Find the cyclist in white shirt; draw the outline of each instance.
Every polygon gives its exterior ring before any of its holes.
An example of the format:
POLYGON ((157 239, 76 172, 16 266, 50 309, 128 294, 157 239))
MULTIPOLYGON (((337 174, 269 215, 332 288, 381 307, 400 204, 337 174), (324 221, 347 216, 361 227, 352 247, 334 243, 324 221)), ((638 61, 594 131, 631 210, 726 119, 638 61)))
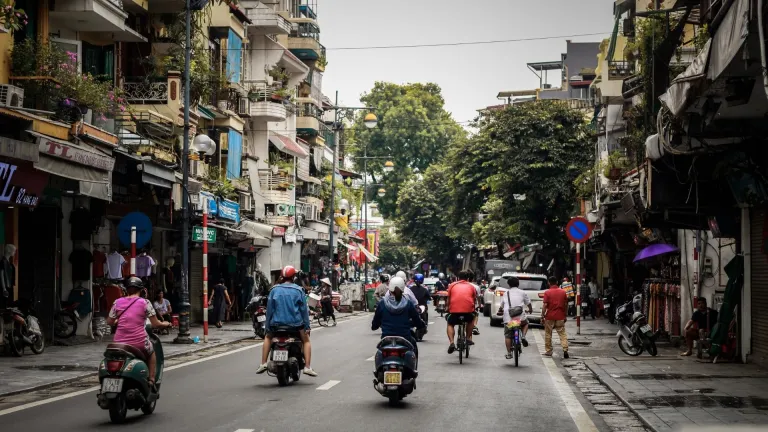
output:
POLYGON ((527 293, 519 288, 519 280, 515 277, 510 277, 507 281, 509 288, 506 293, 502 296, 502 303, 499 310, 503 310, 503 317, 505 338, 505 342, 507 350, 507 359, 511 358, 512 342, 512 329, 507 325, 511 321, 510 310, 519 307, 522 311, 520 318, 520 322, 522 329, 522 345, 527 348, 528 344, 526 336, 528 330, 529 324, 525 310, 526 305, 528 314, 532 314, 532 305, 527 293))

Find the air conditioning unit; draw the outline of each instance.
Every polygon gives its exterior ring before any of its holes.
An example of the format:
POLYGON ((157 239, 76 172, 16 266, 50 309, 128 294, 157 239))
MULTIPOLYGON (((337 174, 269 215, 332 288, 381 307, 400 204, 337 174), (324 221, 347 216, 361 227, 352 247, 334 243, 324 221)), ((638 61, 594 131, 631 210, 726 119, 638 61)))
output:
POLYGON ((238 107, 237 114, 241 116, 244 116, 249 115, 249 99, 244 97, 240 97, 238 101, 238 107))
POLYGON ((252 205, 252 196, 248 193, 239 193, 240 197, 239 202, 240 206, 240 210, 249 212, 253 210, 252 205))
POLYGON ((289 215, 290 207, 292 207, 288 204, 277 204, 276 207, 276 212, 277 216, 287 216, 289 215))
POLYGON ((0 106, 7 107, 21 108, 23 105, 24 93, 24 89, 16 86, 7 84, 2 84, 4 85, 0 85, 0 106))

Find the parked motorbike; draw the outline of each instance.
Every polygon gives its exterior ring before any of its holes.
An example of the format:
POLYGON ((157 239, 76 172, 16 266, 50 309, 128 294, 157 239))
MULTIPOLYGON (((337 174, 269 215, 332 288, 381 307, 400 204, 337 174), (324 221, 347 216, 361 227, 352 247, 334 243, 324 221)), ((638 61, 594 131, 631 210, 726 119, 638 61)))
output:
POLYGON ((76 334, 78 323, 81 319, 76 309, 79 305, 79 303, 61 301, 60 309, 55 313, 53 323, 55 337, 59 339, 64 339, 72 337, 76 334))
POLYGON ((99 368, 99 380, 102 388, 97 395, 97 402, 99 407, 109 411, 110 420, 114 423, 121 423, 125 421, 128 410, 140 410, 146 415, 152 414, 155 409, 162 380, 164 365, 164 357, 161 341, 151 330, 151 326, 147 325, 147 333, 153 345, 157 363, 154 388, 150 388, 147 379, 149 372, 148 361, 143 352, 130 345, 114 343, 108 345, 99 368))
POLYGON ((255 294, 252 298, 246 308, 246 310, 250 315, 252 319, 252 322, 255 335, 262 339, 265 339, 265 329, 264 324, 266 320, 266 303, 267 297, 255 294))
POLYGON ((294 328, 286 327, 276 327, 270 349, 268 368, 268 375, 277 377, 280 386, 286 386, 293 383, 291 381, 299 381, 302 372, 305 366, 305 362, 303 354, 303 343, 299 335, 294 328))
POLYGON ((375 389, 383 396, 388 398, 390 405, 394 405, 411 393, 416 388, 417 368, 417 361, 413 345, 404 338, 396 336, 390 336, 382 339, 377 346, 377 352, 375 356, 375 367, 373 383, 375 389))
POLYGON ((613 324, 617 321, 615 319, 616 315, 615 311, 618 304, 618 294, 613 289, 609 288, 605 293, 605 295, 602 300, 604 313, 607 317, 610 323, 613 324))
POLYGON ((447 312, 446 304, 448 295, 447 291, 441 291, 437 293, 436 310, 440 315, 443 318, 443 314, 447 312))
POLYGON ((41 354, 45 348, 45 342, 40 325, 35 313, 30 304, 26 304, 23 302, 15 302, 2 311, 3 330, 1 336, 4 340, 4 344, 8 346, 12 355, 18 357, 22 356, 27 345, 34 354, 41 354))
MULTIPOLYGON (((422 329, 415 329, 415 336, 418 342, 422 341, 424 336, 428 332, 426 327, 422 329)), ((418 305, 419 311, 422 320, 426 323, 428 322, 427 308, 422 305, 418 305)))
POLYGON ((656 336, 648 323, 645 315, 641 312, 642 300, 642 294, 637 294, 632 301, 619 306, 616 313, 616 319, 621 327, 617 333, 619 348, 626 354, 630 356, 639 356, 645 350, 652 356, 656 356, 658 353, 655 342, 656 336))

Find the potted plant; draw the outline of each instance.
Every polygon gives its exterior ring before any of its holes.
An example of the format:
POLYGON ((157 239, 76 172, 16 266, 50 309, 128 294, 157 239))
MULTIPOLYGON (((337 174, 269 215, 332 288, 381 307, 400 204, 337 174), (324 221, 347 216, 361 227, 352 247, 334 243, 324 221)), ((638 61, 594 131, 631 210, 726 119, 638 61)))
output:
POLYGON ((14 0, 2 0, 0 3, 0 33, 7 33, 19 30, 28 23, 28 17, 24 10, 14 8, 14 0))
POLYGON ((604 162, 603 167, 603 175, 610 180, 619 180, 623 174, 629 167, 629 162, 623 154, 615 150, 614 152, 610 153, 608 157, 604 162))

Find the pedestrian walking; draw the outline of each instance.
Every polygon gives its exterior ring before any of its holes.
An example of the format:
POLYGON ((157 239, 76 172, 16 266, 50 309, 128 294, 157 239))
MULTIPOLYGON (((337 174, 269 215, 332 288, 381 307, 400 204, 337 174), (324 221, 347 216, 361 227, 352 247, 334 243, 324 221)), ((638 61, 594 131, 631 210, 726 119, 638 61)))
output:
POLYGON ((565 327, 566 319, 566 312, 568 301, 568 297, 565 290, 561 289, 557 284, 557 279, 554 277, 549 277, 550 288, 545 291, 543 299, 542 318, 545 328, 545 355, 552 356, 553 352, 552 341, 552 333, 553 329, 558 333, 563 351, 563 358, 569 358, 567 336, 565 327))
POLYGON ((231 302, 223 277, 215 287, 214 285, 213 292, 209 304, 213 303, 213 308, 209 317, 209 322, 214 322, 217 328, 221 328, 226 312, 228 306, 231 306, 231 302))

